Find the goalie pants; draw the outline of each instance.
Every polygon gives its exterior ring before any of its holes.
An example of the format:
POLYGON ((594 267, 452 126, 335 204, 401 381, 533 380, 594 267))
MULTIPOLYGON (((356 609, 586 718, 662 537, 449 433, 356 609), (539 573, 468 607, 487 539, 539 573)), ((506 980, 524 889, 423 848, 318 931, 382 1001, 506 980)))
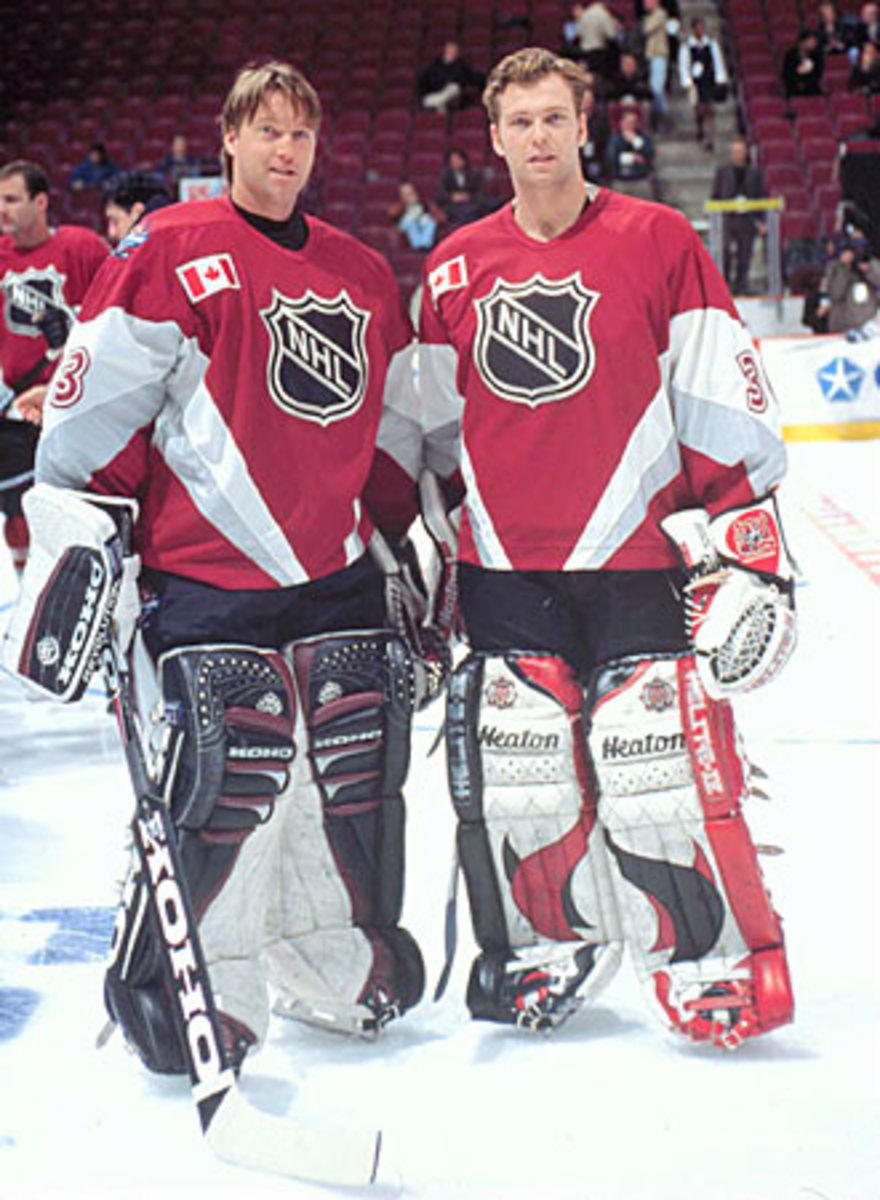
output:
MULTIPOLYGON (((348 1030, 371 1030, 418 1002, 424 984, 418 946, 398 923, 402 904, 404 841, 403 783, 408 765, 410 707, 408 660, 397 638, 384 632, 384 579, 370 560, 365 559, 335 576, 302 587, 270 592, 227 592, 175 577, 146 572, 144 639, 160 665, 160 684, 167 722, 181 734, 166 787, 229 1056, 234 1063, 266 1034, 269 979, 293 1014, 348 1030), (202 707, 218 717, 200 723, 202 707)), ((106 988, 108 1007, 151 1070, 184 1070, 143 900, 133 877, 121 914, 106 988)))
POLYGON ((792 1019, 792 1002, 780 923, 771 906, 741 809, 749 776, 729 704, 713 701, 703 691, 684 635, 678 572, 498 573, 464 565, 460 580, 462 612, 473 654, 457 671, 450 688, 447 734, 451 792, 459 819, 458 842, 480 954, 471 973, 467 1000, 474 1016, 536 1027, 555 1024, 611 978, 624 938, 649 999, 667 1024, 691 1038, 729 1046, 792 1019))

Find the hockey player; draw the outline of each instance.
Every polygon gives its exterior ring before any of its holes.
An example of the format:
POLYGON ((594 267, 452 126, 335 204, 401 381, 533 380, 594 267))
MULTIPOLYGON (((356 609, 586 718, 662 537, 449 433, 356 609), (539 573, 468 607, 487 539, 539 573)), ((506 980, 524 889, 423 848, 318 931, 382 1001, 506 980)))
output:
POLYGON ((473 1017, 537 1029, 555 1025, 610 980, 626 942, 646 991, 668 1024, 691 1039, 729 1046, 791 1020, 792 1001, 780 922, 770 904, 741 811, 748 773, 727 696, 764 682, 784 663, 794 643, 791 574, 773 494, 787 466, 776 405, 724 284, 685 218, 671 209, 585 184, 578 156, 586 136, 581 68, 542 49, 523 49, 497 64, 484 92, 494 150, 505 160, 515 192, 512 204, 445 239, 426 261, 421 317, 419 375, 430 438, 445 444, 460 427, 460 468, 464 491, 458 587, 470 654, 450 681, 447 734, 450 786, 458 818, 458 846, 480 953, 470 974, 466 999, 473 1017))
POLYGON ((113 246, 118 244, 142 217, 171 203, 171 198, 163 184, 148 172, 134 171, 116 177, 113 183, 105 192, 104 205, 107 238, 113 246))
MULTIPOLYGON (((348 1032, 376 1032, 419 1000, 424 984, 417 943, 399 924, 403 885, 404 811, 401 791, 408 763, 414 668, 404 642, 386 627, 385 578, 367 551, 374 527, 361 499, 370 467, 385 394, 411 386, 412 334, 388 265, 379 255, 295 207, 313 167, 321 113, 319 99, 303 75, 288 64, 272 62, 240 71, 223 107, 221 123, 229 196, 150 213, 119 245, 91 292, 49 395, 37 467, 40 502, 88 525, 83 508, 104 509, 81 494, 137 499, 142 619, 133 649, 139 703, 160 730, 147 746, 173 817, 230 1063, 237 1066, 268 1029, 270 979, 279 1012, 348 1032), (141 637, 156 668, 157 701, 150 704, 151 675, 138 651, 141 637)), ((138 876, 131 881, 106 986, 107 1008, 150 1068, 175 1073, 186 1067, 138 876)), ((51 607, 42 590, 34 618, 21 617, 7 640, 7 659, 26 661, 51 607)), ((32 667, 43 686, 60 695, 77 669, 62 651, 32 667)))
POLYGON ((18 570, 27 557, 28 531, 21 510, 21 496, 32 483, 37 430, 21 421, 19 407, 39 413, 49 377, 89 283, 107 255, 107 247, 92 230, 73 226, 49 226, 49 182, 43 170, 34 163, 18 159, 0 167, 0 369, 0 507, 5 515, 4 535, 18 570))

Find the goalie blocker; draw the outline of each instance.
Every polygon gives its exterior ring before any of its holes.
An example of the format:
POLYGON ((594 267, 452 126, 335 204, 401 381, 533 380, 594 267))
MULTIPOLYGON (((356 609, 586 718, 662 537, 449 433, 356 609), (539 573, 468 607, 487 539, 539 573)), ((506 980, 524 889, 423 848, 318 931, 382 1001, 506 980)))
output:
POLYGON ((40 482, 27 492, 22 502, 31 537, 31 550, 22 579, 19 599, 3 637, 2 660, 4 667, 21 678, 30 689, 64 703, 81 698, 99 661, 101 651, 111 633, 124 653, 138 608, 137 587, 139 560, 131 552, 132 528, 138 512, 135 500, 100 497, 61 489, 40 482))

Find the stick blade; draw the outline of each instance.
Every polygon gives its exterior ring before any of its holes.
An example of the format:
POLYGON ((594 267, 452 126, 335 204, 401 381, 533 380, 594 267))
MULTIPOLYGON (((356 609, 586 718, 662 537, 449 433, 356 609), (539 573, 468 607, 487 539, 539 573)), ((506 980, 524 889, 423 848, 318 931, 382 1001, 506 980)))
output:
POLYGON ((363 1186, 376 1180, 382 1135, 377 1131, 306 1124, 270 1114, 256 1108, 245 1099, 237 1086, 232 1086, 224 1097, 205 1132, 205 1139, 217 1157, 230 1164, 292 1178, 339 1186, 363 1186))

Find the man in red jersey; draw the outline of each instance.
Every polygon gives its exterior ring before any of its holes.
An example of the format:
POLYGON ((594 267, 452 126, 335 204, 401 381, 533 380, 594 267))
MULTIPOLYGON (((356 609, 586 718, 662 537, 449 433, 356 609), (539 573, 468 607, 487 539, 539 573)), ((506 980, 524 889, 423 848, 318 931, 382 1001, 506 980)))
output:
POLYGON ((769 902, 740 808, 748 780, 727 696, 766 681, 785 662, 794 642, 790 574, 773 495, 787 465, 776 405, 723 281, 684 216, 668 208, 584 183, 578 154, 586 136, 581 69, 543 49, 524 49, 498 63, 484 91, 494 149, 506 162, 515 192, 511 204, 443 240, 426 261, 420 328, 419 375, 429 463, 446 461, 455 442, 463 497, 459 547, 459 606, 471 653, 451 680, 447 729, 451 791, 459 821, 458 844, 480 953, 471 972, 467 997, 472 1016, 536 1029, 555 1025, 609 981, 626 941, 648 994, 668 1024, 690 1038, 729 1046, 791 1020, 792 1004, 780 923, 769 902))
MULTIPOLYGON (((168 795, 230 1062, 235 1065, 266 1036, 269 980, 279 992, 277 1012, 349 1032, 373 1034, 419 1000, 424 982, 418 945, 399 924, 403 883, 403 786, 408 761, 414 670, 406 646, 387 626, 385 578, 368 551, 374 520, 361 502, 388 396, 411 388, 412 335, 390 268, 381 256, 296 207, 313 169, 321 112, 317 93, 295 67, 273 62, 240 71, 220 115, 229 196, 149 213, 117 247, 89 297, 46 401, 37 483, 138 500, 135 546, 142 562, 140 627, 134 642, 135 680, 142 705, 163 714, 158 760, 161 788, 168 795)), ((137 873, 131 880, 106 985, 107 1008, 152 1070, 181 1072, 186 1062, 171 1016, 153 927, 139 924, 137 873)))
POLYGON ((0 167, 0 297, 2 304, 0 331, 0 507, 6 517, 4 532, 17 569, 23 567, 28 547, 28 530, 21 511, 21 497, 32 482, 37 431, 21 421, 15 402, 39 409, 52 370, 89 283, 107 255, 107 247, 92 230, 73 226, 50 227, 49 220, 49 182, 43 170, 34 163, 18 159, 0 167))

